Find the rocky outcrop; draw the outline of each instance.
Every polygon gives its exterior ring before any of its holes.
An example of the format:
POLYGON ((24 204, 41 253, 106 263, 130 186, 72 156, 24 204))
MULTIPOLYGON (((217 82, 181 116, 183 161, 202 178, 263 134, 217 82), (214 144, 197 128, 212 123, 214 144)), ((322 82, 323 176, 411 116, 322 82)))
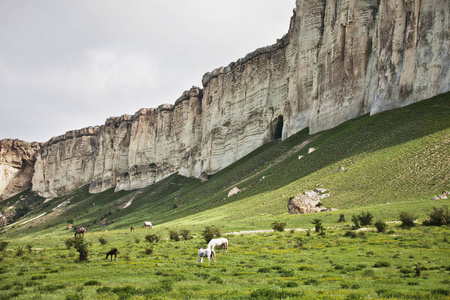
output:
POLYGON ((319 212, 327 211, 331 211, 334 209, 323 207, 321 200, 330 196, 329 194, 323 194, 327 191, 324 189, 316 189, 313 191, 307 191, 302 194, 298 194, 288 200, 288 205, 287 203, 288 210, 290 214, 305 214, 319 212))
POLYGON ((36 159, 36 154, 40 147, 40 143, 29 143, 18 140, 6 139, 0 141, 0 200, 8 198, 27 189, 31 188, 31 181, 34 171, 34 166, 36 159))
POLYGON ((278 138, 286 138, 307 127, 313 133, 330 128, 366 113, 373 114, 412 103, 450 90, 450 64, 449 51, 450 6, 447 0, 414 1, 384 0, 355 1, 327 0, 315 1, 297 0, 288 33, 274 45, 258 49, 235 62, 203 75, 203 89, 194 87, 187 91, 172 105, 162 105, 155 109, 142 109, 134 115, 108 119, 104 125, 70 132, 52 139, 43 146, 38 152, 32 188, 42 196, 51 197, 68 193, 85 184, 90 184, 90 192, 98 192, 113 187, 117 190, 140 188, 149 185, 177 172, 185 176, 199 177, 213 174, 234 162, 268 141, 278 138))

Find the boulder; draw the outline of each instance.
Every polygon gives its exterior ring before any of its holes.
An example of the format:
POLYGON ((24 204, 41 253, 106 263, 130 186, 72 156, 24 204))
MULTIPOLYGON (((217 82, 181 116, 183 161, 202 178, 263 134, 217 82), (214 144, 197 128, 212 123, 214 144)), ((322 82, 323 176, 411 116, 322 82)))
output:
POLYGON ((320 194, 320 192, 326 192, 326 189, 317 189, 314 191, 306 191, 302 194, 298 194, 290 198, 288 202, 288 209, 291 214, 302 214, 318 212, 323 211, 330 211, 333 209, 323 207, 321 199, 331 196, 328 194, 320 194))
POLYGON ((228 196, 229 197, 230 197, 242 191, 238 188, 236 187, 235 187, 229 191, 228 196))

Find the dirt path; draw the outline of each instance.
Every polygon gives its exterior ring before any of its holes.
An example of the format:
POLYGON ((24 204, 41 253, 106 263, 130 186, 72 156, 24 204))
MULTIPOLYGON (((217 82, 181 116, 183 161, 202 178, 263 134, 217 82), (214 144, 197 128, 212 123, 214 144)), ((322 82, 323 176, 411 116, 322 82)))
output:
MULTIPOLYGON (((273 229, 269 229, 267 230, 258 230, 244 231, 240 231, 225 233, 222 235, 237 235, 246 234, 261 233, 265 233, 274 232, 274 230, 273 229)), ((298 228, 294 228, 296 229, 284 229, 284 231, 292 231, 290 230, 299 231, 306 231, 309 229, 298 228)))

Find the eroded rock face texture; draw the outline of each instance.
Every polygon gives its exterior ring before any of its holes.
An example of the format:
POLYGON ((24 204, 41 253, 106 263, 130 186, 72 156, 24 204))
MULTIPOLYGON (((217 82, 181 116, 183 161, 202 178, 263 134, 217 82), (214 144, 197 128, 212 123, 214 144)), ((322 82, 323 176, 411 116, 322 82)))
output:
POLYGON ((8 198, 31 187, 31 181, 34 171, 34 166, 36 159, 36 154, 40 147, 40 144, 36 143, 29 143, 18 140, 6 139, 0 141, 0 200, 8 198))
POLYGON ((373 114, 419 101, 450 90, 449 56, 450 40, 450 2, 446 0, 413 1, 391 0, 329 0, 315 1, 297 0, 288 33, 274 45, 258 49, 239 60, 204 75, 203 89, 194 87, 187 91, 172 105, 163 105, 155 109, 142 109, 134 115, 108 119, 103 126, 73 131, 52 139, 42 146, 38 153, 32 182, 34 190, 46 198, 68 193, 85 184, 90 184, 90 192, 98 192, 113 187, 117 190, 140 188, 149 185, 177 172, 185 176, 198 177, 202 174, 213 174, 274 138, 286 138, 307 127, 313 133, 330 128, 366 113, 373 114))

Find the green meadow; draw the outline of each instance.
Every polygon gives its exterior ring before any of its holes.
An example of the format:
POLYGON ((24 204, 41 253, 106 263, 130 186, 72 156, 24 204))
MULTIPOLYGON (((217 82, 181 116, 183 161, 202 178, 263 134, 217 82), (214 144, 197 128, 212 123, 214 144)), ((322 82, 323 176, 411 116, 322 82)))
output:
POLYGON ((83 187, 69 195, 46 200, 29 190, 1 202, 0 208, 4 213, 14 207, 19 213, 13 222, 1 228, 0 275, 0 299, 450 299, 450 254, 447 199, 431 200, 450 188, 450 94, 445 94, 406 107, 369 116, 363 116, 326 131, 310 135, 306 129, 283 141, 276 140, 266 144, 203 182, 175 174, 156 184, 139 190, 88 194, 88 187, 83 187), (287 208, 287 201, 295 194, 324 187, 331 196, 322 200, 324 206, 336 210, 304 215, 290 215, 287 208), (207 246, 203 233, 207 226, 216 226, 229 241, 228 254, 217 248, 217 264, 198 263, 197 250, 207 246), (80 251, 69 245, 75 233, 67 225, 90 227, 81 242, 85 257, 80 259, 80 251), (358 228, 353 220, 365 212, 372 216, 371 223, 358 228), (438 209, 445 224, 438 226, 424 226, 438 209), (119 249, 117 261, 105 260, 106 253, 113 248, 119 249), (285 224, 285 231, 272 231, 274 222, 285 224), (174 240, 174 233, 189 232, 187 239, 174 240), (228 198, 228 191, 237 186, 241 192, 228 198), (413 227, 405 226, 405 215, 415 222, 413 227), (143 221, 152 221, 154 229, 143 228, 143 221), (376 222, 387 227, 379 233, 376 222), (315 226, 319 222, 324 230, 316 232, 315 226), (234 231, 267 231, 239 234, 234 231), (149 241, 150 237, 158 237, 159 241, 149 241), (130 226, 135 226, 135 232, 130 233, 130 226))

